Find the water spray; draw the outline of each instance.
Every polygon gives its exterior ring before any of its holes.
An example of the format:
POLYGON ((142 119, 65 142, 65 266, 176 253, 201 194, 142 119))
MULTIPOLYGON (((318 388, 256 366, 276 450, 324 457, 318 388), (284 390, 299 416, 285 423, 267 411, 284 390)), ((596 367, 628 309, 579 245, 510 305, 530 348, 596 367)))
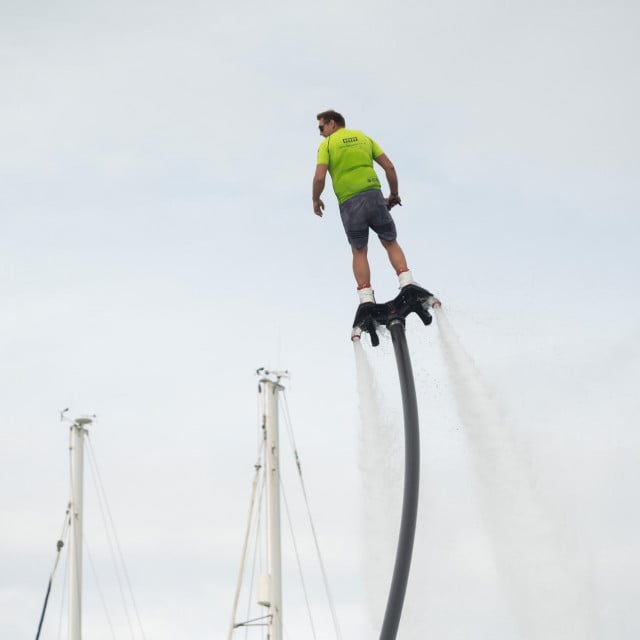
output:
POLYGON ((359 341, 363 331, 369 333, 373 347, 380 344, 376 329, 383 324, 390 330, 398 370, 403 406, 405 441, 405 460, 404 483, 401 520, 394 568, 379 640, 395 640, 400 622, 410 570, 415 536, 419 494, 420 458, 419 420, 414 379, 405 331, 405 318, 414 311, 427 326, 432 322, 430 308, 440 306, 440 302, 428 291, 414 284, 405 286, 396 298, 385 304, 366 303, 359 305, 353 325, 352 340, 359 341))

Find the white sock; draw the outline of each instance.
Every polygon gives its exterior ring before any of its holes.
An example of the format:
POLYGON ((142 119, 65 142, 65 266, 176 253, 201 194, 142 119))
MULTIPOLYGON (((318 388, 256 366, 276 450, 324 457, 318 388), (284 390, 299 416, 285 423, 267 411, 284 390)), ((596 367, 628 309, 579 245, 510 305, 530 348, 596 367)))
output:
POLYGON ((408 270, 398 274, 399 283, 399 287, 402 288, 409 284, 415 284, 415 281, 410 270, 408 270))
POLYGON ((358 289, 358 293, 360 304, 368 302, 375 302, 374 293, 373 289, 370 287, 366 287, 361 289, 358 289))

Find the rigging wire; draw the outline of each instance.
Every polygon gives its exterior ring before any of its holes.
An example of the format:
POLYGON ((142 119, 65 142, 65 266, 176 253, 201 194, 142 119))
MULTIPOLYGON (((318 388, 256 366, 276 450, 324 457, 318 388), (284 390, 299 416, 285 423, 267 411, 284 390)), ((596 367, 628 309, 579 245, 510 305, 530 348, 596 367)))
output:
POLYGON ((96 586, 102 605, 109 628, 113 639, 116 640, 115 630, 112 621, 104 596, 104 594, 93 559, 87 538, 86 533, 83 532, 83 545, 86 550, 89 563, 91 567, 96 586))
POLYGON ((342 638, 333 599, 329 585, 327 574, 322 557, 317 534, 310 507, 302 472, 302 468, 295 441, 292 424, 290 417, 287 398, 283 388, 282 395, 284 410, 285 420, 290 441, 293 451, 297 468, 307 513, 312 533, 325 588, 336 636, 340 640, 342 638))
POLYGON ((90 465, 98 496, 98 500, 111 550, 114 566, 127 620, 132 638, 134 637, 133 626, 131 622, 125 594, 122 585, 117 559, 119 559, 122 571, 141 636, 145 640, 146 637, 131 583, 130 577, 119 540, 104 486, 91 441, 87 434, 87 439, 90 465), (111 535, 115 544, 117 555, 114 553, 111 535), (105 519, 105 511, 107 516, 105 519))
MULTIPOLYGON (((250 619, 251 603, 251 595, 253 592, 256 572, 256 568, 259 558, 261 561, 260 547, 259 543, 260 539, 259 533, 261 525, 262 506, 265 484, 263 475, 262 480, 260 484, 259 503, 256 511, 255 538, 251 576, 247 599, 247 612, 246 617, 248 621, 250 619)), ((245 640, 248 636, 249 626, 245 625, 245 640)))
POLYGON ((253 554, 251 568, 251 575, 247 599, 246 622, 235 624, 236 611, 240 594, 242 578, 245 568, 241 566, 237 589, 234 601, 234 607, 228 640, 231 640, 234 630, 239 627, 244 627, 244 639, 248 639, 249 626, 260 626, 262 638, 264 635, 264 625, 253 625, 252 622, 270 617, 269 615, 250 620, 251 610, 251 599, 260 549, 259 545, 262 507, 265 485, 264 474, 260 475, 259 471, 262 466, 262 459, 264 455, 265 437, 265 417, 262 412, 261 407, 260 396, 263 392, 262 385, 258 383, 258 393, 256 397, 256 425, 257 461, 254 467, 256 471, 254 479, 252 504, 255 498, 256 483, 259 482, 259 494, 257 508, 250 507, 249 519, 243 552, 242 565, 244 565, 250 541, 251 531, 255 530, 255 542, 253 546, 253 554))
POLYGON ((260 396, 262 395, 263 391, 261 383, 258 383, 258 394, 256 394, 256 430, 257 452, 258 456, 260 457, 264 445, 265 433, 265 416, 263 415, 260 396))
MULTIPOLYGON (((60 602, 60 608, 58 624, 58 633, 57 640, 60 640, 62 631, 63 613, 65 601, 66 587, 68 571, 68 563, 69 553, 67 552, 64 556, 64 568, 63 575, 62 596, 60 602)), ((67 511, 67 516, 69 516, 70 510, 69 508, 67 511)), ((69 522, 67 517, 67 526, 69 522)))
POLYGON ((65 513, 62 530, 56 545, 56 553, 52 570, 51 570, 42 611, 36 635, 36 640, 39 640, 51 591, 53 581, 61 555, 61 551, 65 544, 65 536, 67 532, 68 522, 68 509, 65 513))
POLYGON ((282 495, 290 531, 298 568, 308 615, 312 633, 314 640, 317 640, 317 636, 314 623, 306 585, 296 539, 292 523, 290 512, 282 479, 282 475, 280 473, 280 490, 282 495))
POLYGON ((242 550, 240 567, 232 609, 231 623, 228 636, 228 639, 231 640, 235 626, 235 622, 239 598, 243 579, 249 541, 250 541, 251 527, 254 515, 255 502, 260 476, 261 462, 259 458, 254 466, 255 472, 252 484, 252 488, 249 512, 247 526, 242 550))
POLYGON ((117 584, 127 623, 129 634, 132 640, 134 640, 134 634, 125 593, 123 587, 121 573, 119 568, 110 526, 105 513, 105 507, 106 497, 103 498, 100 489, 100 485, 96 477, 97 471, 93 454, 89 441, 87 440, 89 455, 89 466, 96 491, 98 506, 101 516, 104 530, 107 540, 110 552, 110 556, 116 579, 117 584))

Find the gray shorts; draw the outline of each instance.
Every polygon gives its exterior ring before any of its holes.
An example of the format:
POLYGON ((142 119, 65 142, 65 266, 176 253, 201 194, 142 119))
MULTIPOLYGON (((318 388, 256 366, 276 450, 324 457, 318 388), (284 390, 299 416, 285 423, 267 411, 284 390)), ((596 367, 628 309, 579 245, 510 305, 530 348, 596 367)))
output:
POLYGON ((353 248, 360 249, 367 246, 370 227, 381 240, 394 241, 397 236, 395 224, 387 208, 382 192, 378 188, 360 193, 350 198, 340 205, 340 213, 344 228, 349 242, 353 248))

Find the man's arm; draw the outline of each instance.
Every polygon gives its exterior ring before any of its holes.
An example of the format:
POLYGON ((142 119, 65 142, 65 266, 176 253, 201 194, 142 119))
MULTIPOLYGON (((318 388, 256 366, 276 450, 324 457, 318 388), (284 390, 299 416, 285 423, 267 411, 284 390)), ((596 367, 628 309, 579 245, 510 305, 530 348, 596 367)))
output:
POLYGON ((401 204, 398 188, 398 177, 395 168, 393 164, 386 154, 384 153, 374 159, 376 163, 380 165, 384 170, 390 191, 390 195, 387 199, 387 203, 391 206, 397 204, 401 204))
POLYGON ((323 215, 324 204, 320 198, 320 196, 324 189, 328 165, 324 164, 317 164, 315 174, 313 179, 312 196, 314 213, 320 217, 323 215))

